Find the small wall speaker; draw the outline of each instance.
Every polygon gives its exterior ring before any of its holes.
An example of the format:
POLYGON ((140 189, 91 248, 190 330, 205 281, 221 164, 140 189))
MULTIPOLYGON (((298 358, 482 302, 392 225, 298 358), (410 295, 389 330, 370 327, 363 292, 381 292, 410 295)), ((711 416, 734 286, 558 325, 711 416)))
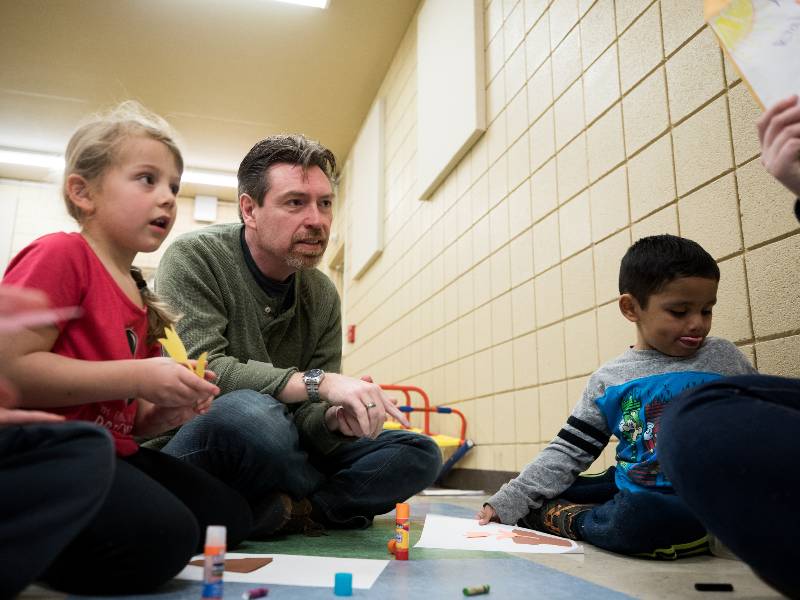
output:
POLYGON ((217 219, 217 205, 218 199, 214 196, 196 195, 194 201, 194 220, 204 222, 215 222, 217 219))

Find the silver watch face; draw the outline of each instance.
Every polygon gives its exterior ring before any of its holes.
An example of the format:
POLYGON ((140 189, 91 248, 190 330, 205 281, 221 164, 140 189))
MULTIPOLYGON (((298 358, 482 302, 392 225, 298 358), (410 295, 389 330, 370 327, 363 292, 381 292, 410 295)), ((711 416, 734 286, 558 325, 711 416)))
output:
POLYGON ((303 378, 305 382, 310 382, 318 384, 321 382, 325 374, 323 370, 315 368, 316 369, 311 369, 305 372, 303 378))

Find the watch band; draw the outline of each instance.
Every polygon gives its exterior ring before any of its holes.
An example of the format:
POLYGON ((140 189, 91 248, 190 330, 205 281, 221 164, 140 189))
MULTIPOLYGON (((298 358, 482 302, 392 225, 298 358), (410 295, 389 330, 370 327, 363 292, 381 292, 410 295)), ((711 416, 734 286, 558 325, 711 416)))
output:
POLYGON ((320 399, 319 392, 319 384, 315 380, 311 379, 306 379, 305 382, 307 392, 309 400, 317 403, 320 399))
POLYGON ((317 368, 306 371, 303 375, 303 379, 309 400, 315 402, 319 402, 321 398, 319 394, 319 387, 325 376, 325 372, 320 369, 317 368))

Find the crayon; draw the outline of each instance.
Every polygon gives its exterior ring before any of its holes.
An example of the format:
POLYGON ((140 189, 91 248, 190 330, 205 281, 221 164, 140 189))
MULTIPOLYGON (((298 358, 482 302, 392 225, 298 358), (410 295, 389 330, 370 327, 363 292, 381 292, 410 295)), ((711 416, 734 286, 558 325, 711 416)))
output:
POLYGON ((490 587, 487 583, 485 585, 463 588, 463 596, 472 596, 486 594, 490 593, 490 587))
POLYGON ((730 592, 734 591, 733 585, 729 583, 695 583, 694 586, 697 591, 705 591, 726 592, 730 592))

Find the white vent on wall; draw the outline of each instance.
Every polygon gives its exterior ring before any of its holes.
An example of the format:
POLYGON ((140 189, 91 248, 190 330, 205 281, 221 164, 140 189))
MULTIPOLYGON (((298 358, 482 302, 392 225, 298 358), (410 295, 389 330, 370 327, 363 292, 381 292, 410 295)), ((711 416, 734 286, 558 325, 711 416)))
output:
POLYGON ((349 247, 348 263, 352 266, 352 279, 359 279, 383 252, 384 233, 384 103, 382 98, 378 98, 372 107, 355 142, 349 164, 348 177, 349 233, 348 239, 349 247))
POLYGON ((483 0, 426 0, 419 12, 417 24, 417 162, 419 193, 421 199, 428 199, 486 129, 483 18, 483 0))
POLYGON ((194 201, 194 220, 204 222, 215 222, 217 219, 217 205, 218 199, 214 196, 196 195, 194 201))

